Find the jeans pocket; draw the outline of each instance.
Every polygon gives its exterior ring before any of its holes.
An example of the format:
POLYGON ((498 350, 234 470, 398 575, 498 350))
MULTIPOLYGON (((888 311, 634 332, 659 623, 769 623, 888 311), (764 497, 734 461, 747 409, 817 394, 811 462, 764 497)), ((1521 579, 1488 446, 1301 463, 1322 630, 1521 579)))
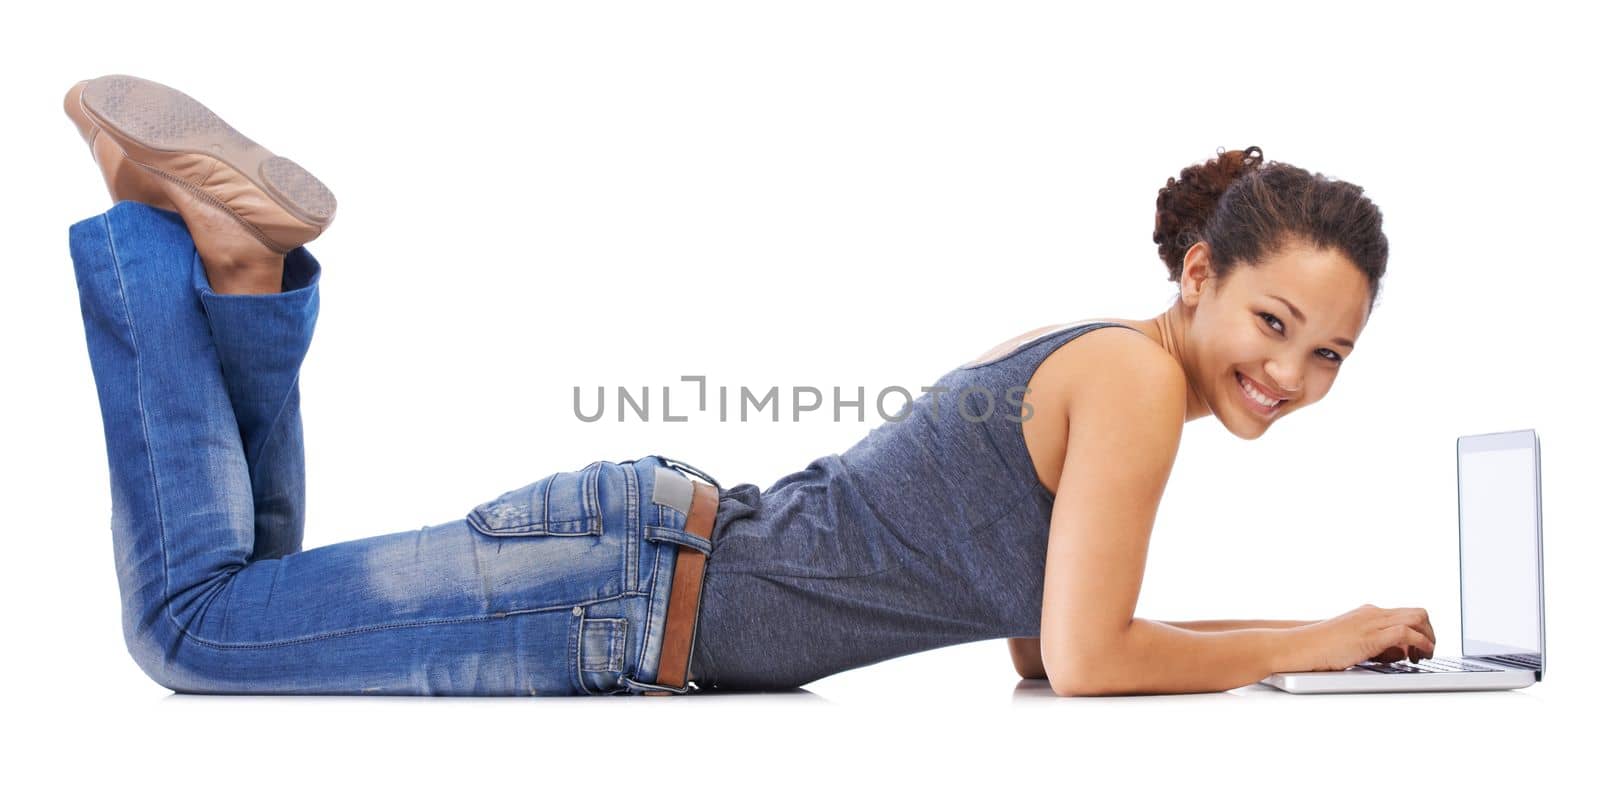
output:
POLYGON ((616 694, 625 691, 620 679, 627 666, 626 652, 629 642, 627 618, 590 617, 583 615, 577 619, 578 652, 576 677, 583 692, 592 695, 616 694))
POLYGON ((525 486, 508 491, 474 508, 467 516, 468 524, 481 533, 499 536, 568 536, 601 535, 605 527, 599 494, 600 460, 577 471, 556 472, 525 486))

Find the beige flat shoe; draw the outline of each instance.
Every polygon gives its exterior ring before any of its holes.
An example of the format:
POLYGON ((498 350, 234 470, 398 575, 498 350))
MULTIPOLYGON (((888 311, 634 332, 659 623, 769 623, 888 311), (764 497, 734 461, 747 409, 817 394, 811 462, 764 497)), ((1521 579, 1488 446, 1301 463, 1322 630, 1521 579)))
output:
POLYGON ((127 160, 121 148, 108 136, 100 136, 101 130, 82 108, 81 94, 88 81, 80 81, 69 90, 64 101, 65 111, 76 127, 84 141, 89 145, 92 155, 100 168, 113 201, 131 200, 177 212, 159 184, 160 178, 127 160))
MULTIPOLYGON (((208 225, 204 234, 193 221, 229 218, 258 243, 236 246, 241 251, 262 247, 281 255, 316 238, 332 223, 336 209, 335 197, 323 183, 293 161, 275 154, 244 136, 190 96, 159 83, 127 75, 109 75, 81 82, 68 91, 65 102, 67 112, 89 143, 114 195, 174 210, 183 215, 199 245, 201 236, 213 234, 208 225)), ((228 240, 207 240, 201 254, 216 252, 219 260, 230 256, 228 240)))

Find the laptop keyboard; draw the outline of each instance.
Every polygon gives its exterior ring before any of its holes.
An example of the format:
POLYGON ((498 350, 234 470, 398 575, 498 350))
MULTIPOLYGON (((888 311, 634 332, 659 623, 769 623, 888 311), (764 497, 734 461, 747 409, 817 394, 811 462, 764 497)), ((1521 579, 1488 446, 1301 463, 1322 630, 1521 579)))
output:
POLYGON ((1501 669, 1467 663, 1453 657, 1435 657, 1415 663, 1404 660, 1391 663, 1369 662, 1360 663, 1354 667, 1380 673, 1443 673, 1466 672, 1493 672, 1501 669))

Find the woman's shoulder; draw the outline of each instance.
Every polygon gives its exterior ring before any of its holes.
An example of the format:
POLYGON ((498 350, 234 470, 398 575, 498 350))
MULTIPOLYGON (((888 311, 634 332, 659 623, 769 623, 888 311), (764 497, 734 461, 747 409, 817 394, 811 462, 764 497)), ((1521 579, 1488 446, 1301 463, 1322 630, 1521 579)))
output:
POLYGON ((961 368, 969 368, 1002 359, 1016 350, 1040 338, 1074 327, 1094 323, 1110 323, 1134 326, 1140 323, 1130 320, 1107 318, 1097 318, 1080 320, 1066 323, 1047 325, 1030 330, 1000 343, 974 358, 962 364, 961 368))
POLYGON ((1100 328, 1081 334, 1069 345, 1060 347, 1044 358, 1035 374, 1036 389, 1058 395, 1064 408, 1071 403, 1067 398, 1078 389, 1112 386, 1124 382, 1115 375, 1141 375, 1170 382, 1174 390, 1181 392, 1185 383, 1181 365, 1160 343, 1158 331, 1139 321, 1107 318, 1081 321, 1055 327, 1060 329, 1092 322, 1107 322, 1122 326, 1100 328))
POLYGON ((1155 376, 1160 384, 1169 384, 1180 402, 1183 389, 1182 369, 1153 335, 1160 335, 1143 322, 1110 318, 1081 321, 1049 328, 1058 330, 1095 321, 1109 322, 1133 328, 1105 327, 1086 332, 1044 357, 1028 383, 1028 402, 1035 408, 1034 416, 1023 425, 1023 436, 1039 482, 1052 492, 1059 481, 1075 413, 1072 408, 1085 406, 1083 402, 1074 403, 1074 399, 1087 394, 1113 398, 1130 383, 1119 375, 1155 376))

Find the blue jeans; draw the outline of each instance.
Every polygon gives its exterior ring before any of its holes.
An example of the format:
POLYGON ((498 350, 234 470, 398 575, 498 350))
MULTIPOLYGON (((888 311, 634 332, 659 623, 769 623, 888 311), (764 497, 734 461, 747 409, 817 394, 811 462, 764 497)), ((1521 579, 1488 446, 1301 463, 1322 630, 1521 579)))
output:
POLYGON ((213 293, 188 231, 179 214, 126 200, 70 227, 69 236, 92 369, 104 423, 112 500, 111 524, 126 643, 136 663, 157 683, 179 693, 486 695, 599 695, 667 689, 655 684, 677 546, 710 547, 685 531, 687 510, 669 497, 687 495, 668 482, 706 474, 658 455, 558 472, 484 502, 458 521, 302 550, 305 482, 298 376, 318 316, 320 264, 303 246, 287 253, 281 294, 227 295, 213 293))

